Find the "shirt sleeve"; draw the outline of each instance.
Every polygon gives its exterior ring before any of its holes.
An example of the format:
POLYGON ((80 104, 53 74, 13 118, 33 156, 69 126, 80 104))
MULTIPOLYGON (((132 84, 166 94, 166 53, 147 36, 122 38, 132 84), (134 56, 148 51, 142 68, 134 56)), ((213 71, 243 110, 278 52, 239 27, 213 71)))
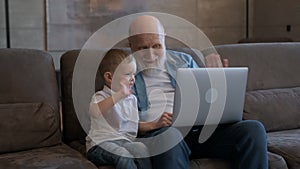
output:
POLYGON ((96 104, 105 99, 104 95, 100 92, 97 92, 92 96, 91 103, 96 103, 96 104))

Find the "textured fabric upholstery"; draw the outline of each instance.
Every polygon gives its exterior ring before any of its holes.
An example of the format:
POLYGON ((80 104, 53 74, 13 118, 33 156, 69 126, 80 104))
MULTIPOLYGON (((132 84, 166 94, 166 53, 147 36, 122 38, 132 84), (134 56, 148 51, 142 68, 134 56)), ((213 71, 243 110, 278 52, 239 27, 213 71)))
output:
POLYGON ((0 70, 1 74, 0 93, 0 120, 0 169, 39 169, 43 168, 48 169, 53 168, 60 169, 91 169, 96 167, 79 153, 68 146, 62 144, 61 138, 58 89, 55 71, 52 56, 44 51, 28 49, 0 49, 0 70))
POLYGON ((51 146, 60 143, 60 139, 61 137, 58 125, 57 126, 58 120, 55 116, 56 113, 53 108, 46 103, 12 103, 8 104, 0 104, 0 119, 2 119, 0 126, 0 137, 2 138, 0 141, 0 153, 5 153, 43 147, 46 146, 51 146))
POLYGON ((300 132, 299 128, 294 130, 287 130, 275 132, 269 132, 268 135, 268 147, 269 151, 270 151, 281 156, 285 159, 289 169, 299 169, 300 167, 300 132))
POLYGON ((300 86, 300 80, 299 75, 295 72, 300 72, 300 66, 299 68, 300 58, 300 43, 254 43, 250 44, 245 44, 223 45, 217 46, 215 47, 219 54, 224 58, 228 58, 230 62, 229 64, 234 67, 239 66, 245 66, 249 67, 248 81, 247 86, 247 91, 266 89, 295 87, 300 86))
POLYGON ((1 95, 0 100, 0 115, 2 121, 0 125, 1 144, 0 152, 2 153, 12 151, 16 151, 45 146, 49 146, 57 144, 61 142, 59 117, 58 108, 58 90, 54 67, 51 55, 43 51, 27 49, 0 49, 0 68, 1 76, 0 91, 1 95))
POLYGON ((251 91, 247 92, 245 99, 244 115, 244 119, 253 119, 260 120, 264 125, 267 131, 273 131, 286 130, 291 129, 300 128, 300 87, 295 88, 289 88, 275 89, 261 90, 251 91))
POLYGON ((96 169, 96 167, 90 162, 84 158, 77 152, 66 145, 61 144, 56 146, 46 147, 25 151, 0 155, 0 168, 3 169, 59 169, 96 169))
MULTIPOLYGON (((299 131, 299 94, 300 80, 299 76, 300 68, 298 65, 300 62, 300 43, 252 43, 248 44, 220 45, 215 47, 216 50, 223 58, 228 58, 232 67, 245 66, 249 68, 244 118, 247 119, 255 119, 259 120, 266 126, 268 133, 268 147, 270 152, 268 152, 269 168, 276 169, 299 168, 298 153, 300 145, 298 145, 300 136, 299 131), (286 131, 293 131, 287 135, 286 131), (296 129, 294 130, 286 130, 288 129, 296 129)), ((74 106, 72 100, 72 74, 76 60, 80 50, 73 50, 64 54, 61 59, 61 69, 64 112, 63 111, 64 127, 64 140, 72 147, 84 154, 85 147, 84 139, 86 135, 82 129, 74 111, 74 106)), ((191 162, 191 168, 196 169, 216 169, 220 168, 225 169, 230 168, 230 162, 216 159, 193 159, 191 162)), ((191 54, 199 65, 203 65, 202 61, 203 57, 197 50, 192 50, 183 46, 182 48, 174 48, 175 50, 191 54)), ((101 82, 96 79, 96 88, 101 89, 101 82)), ((204 55, 215 51, 211 49, 203 51, 204 55)), ((98 167, 104 169, 108 166, 103 167, 98 167)))

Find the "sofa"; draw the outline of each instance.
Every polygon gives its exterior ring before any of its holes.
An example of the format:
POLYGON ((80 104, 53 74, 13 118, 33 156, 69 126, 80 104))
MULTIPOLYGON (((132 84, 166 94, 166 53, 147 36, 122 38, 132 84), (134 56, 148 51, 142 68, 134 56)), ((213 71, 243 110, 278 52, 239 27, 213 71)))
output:
POLYGON ((0 91, 0 169, 95 169, 96 167, 77 151, 62 142, 62 138, 59 108, 59 95, 57 81, 52 56, 45 51, 29 49, 0 49, 0 76, 1 76, 0 91))
POLYGON ((265 43, 243 44, 216 46, 216 50, 224 57, 227 57, 230 61, 230 66, 247 66, 249 69, 248 79, 243 118, 246 119, 253 119, 261 121, 265 127, 268 136, 269 168, 277 168, 300 169, 300 75, 299 77, 300 69, 299 65, 300 61, 300 43, 294 42, 296 43, 265 43))
MULTIPOLYGON (((249 68, 248 80, 246 93, 243 119, 253 119, 261 121, 264 125, 268 136, 268 160, 270 169, 300 169, 300 68, 298 65, 300 62, 300 43, 292 42, 294 43, 258 43, 223 45, 215 46, 215 49, 222 57, 230 59, 230 67, 238 67, 245 66, 249 68)), ((61 75, 63 122, 63 141, 68 145, 85 155, 85 146, 86 126, 82 127, 79 122, 74 108, 72 92, 72 79, 75 63, 81 50, 70 50, 63 54, 61 58, 61 75)), ((205 158, 207 159, 190 159, 191 169, 230 169, 230 162, 222 160, 205 158)), ((191 54, 199 63, 200 61, 197 56, 197 50, 191 49, 184 47, 176 47, 175 50, 191 54)), ((96 77, 95 82, 95 90, 101 89, 101 82, 96 77)), ((215 51, 212 48, 202 51, 204 55, 215 51)), ((111 166, 102 166, 101 169, 110 168, 114 168, 111 166)))

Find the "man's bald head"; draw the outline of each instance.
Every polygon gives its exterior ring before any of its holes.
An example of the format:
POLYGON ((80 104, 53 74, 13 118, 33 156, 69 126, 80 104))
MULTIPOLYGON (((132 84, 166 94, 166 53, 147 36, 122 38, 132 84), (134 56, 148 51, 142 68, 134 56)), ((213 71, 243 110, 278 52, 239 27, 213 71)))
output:
POLYGON ((164 29, 161 23, 156 17, 148 15, 141 15, 143 16, 139 16, 134 20, 132 22, 129 29, 129 36, 132 36, 140 34, 149 34, 147 33, 154 34, 165 35, 164 29))

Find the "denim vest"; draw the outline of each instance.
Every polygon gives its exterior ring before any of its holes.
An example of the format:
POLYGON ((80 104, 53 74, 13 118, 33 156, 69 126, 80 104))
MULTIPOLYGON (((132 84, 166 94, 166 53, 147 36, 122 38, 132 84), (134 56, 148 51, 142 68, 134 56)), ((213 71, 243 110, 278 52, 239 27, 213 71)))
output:
MULTIPOLYGON (((198 68, 198 67, 197 63, 193 60, 191 56, 185 53, 170 50, 166 50, 166 57, 167 57, 165 65, 167 71, 169 75, 171 81, 171 85, 175 88, 176 84, 176 79, 175 81, 176 76, 176 72, 178 68, 198 68)), ((140 113, 146 113, 149 107, 149 103, 146 88, 145 82, 142 75, 142 72, 138 70, 138 74, 135 77, 135 83, 133 87, 133 92, 134 94, 137 98, 138 109, 140 113)))

